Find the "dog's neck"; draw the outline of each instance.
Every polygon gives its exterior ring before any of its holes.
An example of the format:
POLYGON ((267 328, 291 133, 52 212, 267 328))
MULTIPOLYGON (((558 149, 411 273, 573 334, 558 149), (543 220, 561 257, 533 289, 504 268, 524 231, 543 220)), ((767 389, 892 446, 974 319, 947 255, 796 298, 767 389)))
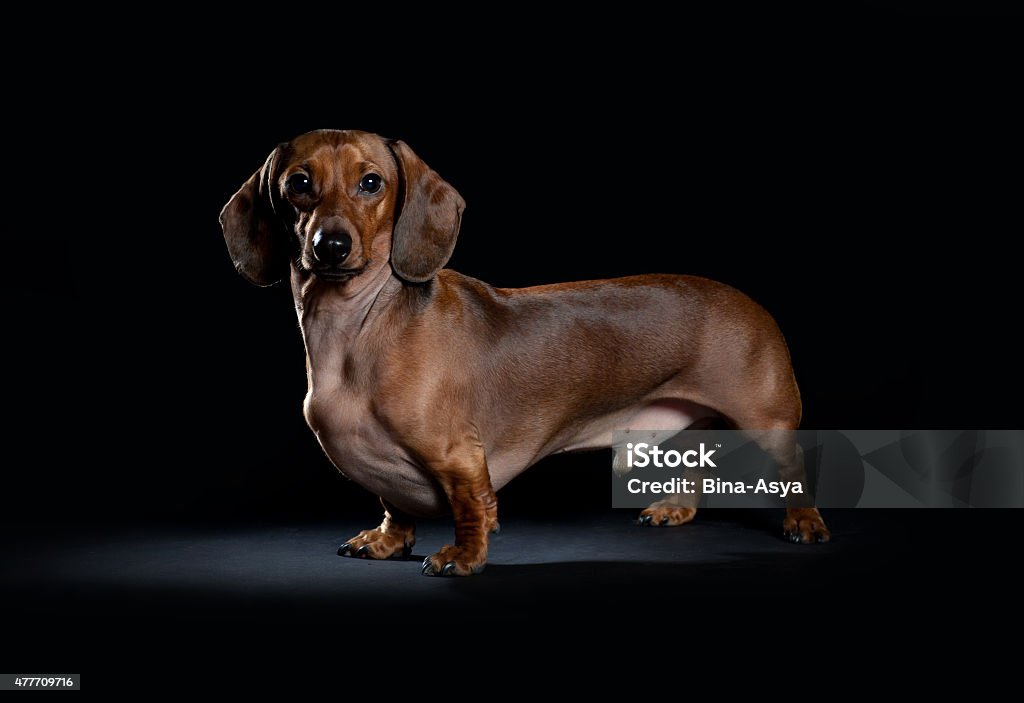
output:
POLYGON ((322 345, 327 344, 334 348, 350 346, 361 330, 374 319, 401 290, 402 282, 393 273, 390 265, 383 266, 342 284, 323 281, 293 265, 291 272, 291 286, 299 323, 310 360, 316 356, 322 345))

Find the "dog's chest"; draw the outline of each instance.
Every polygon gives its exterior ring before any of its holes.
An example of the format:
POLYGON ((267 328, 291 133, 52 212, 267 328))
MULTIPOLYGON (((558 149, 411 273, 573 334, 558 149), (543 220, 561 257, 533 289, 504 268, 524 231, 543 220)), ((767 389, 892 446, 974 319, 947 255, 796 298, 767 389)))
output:
POLYGON ((394 442, 386 428, 375 416, 364 395, 350 393, 343 385, 332 389, 310 389, 304 405, 304 414, 325 452, 337 468, 346 476, 364 488, 382 497, 406 511, 415 514, 430 514, 444 509, 445 501, 437 486, 422 468, 415 463, 405 450, 394 442))

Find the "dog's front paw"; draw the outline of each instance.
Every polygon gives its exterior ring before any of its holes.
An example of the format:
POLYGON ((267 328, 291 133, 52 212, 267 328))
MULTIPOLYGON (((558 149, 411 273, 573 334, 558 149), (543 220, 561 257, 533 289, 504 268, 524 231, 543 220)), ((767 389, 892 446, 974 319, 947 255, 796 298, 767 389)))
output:
POLYGON ((785 538, 794 543, 810 544, 815 542, 826 543, 830 541, 831 535, 820 514, 816 508, 792 508, 787 510, 787 514, 783 524, 785 538))
POLYGON ((693 520, 697 512, 696 508, 683 507, 671 504, 667 501, 657 501, 641 512, 637 522, 641 526, 670 527, 684 524, 693 520))
POLYGON ((423 562, 422 573, 429 576, 466 576, 480 573, 484 570, 486 563, 486 551, 470 551, 464 548, 450 545, 445 545, 440 551, 426 558, 423 562))
POLYGON ((337 553, 341 556, 378 559, 386 559, 398 555, 405 557, 410 556, 416 538, 410 533, 389 532, 385 533, 379 527, 371 530, 364 530, 357 535, 340 546, 337 553))

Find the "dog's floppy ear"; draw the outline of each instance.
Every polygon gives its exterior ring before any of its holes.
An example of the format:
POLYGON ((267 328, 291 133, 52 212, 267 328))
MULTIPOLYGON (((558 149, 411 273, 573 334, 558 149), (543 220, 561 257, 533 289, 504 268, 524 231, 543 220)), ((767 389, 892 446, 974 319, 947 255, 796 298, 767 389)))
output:
POLYGON ((238 272, 251 283, 262 286, 272 285, 285 277, 288 272, 289 256, 289 242, 288 237, 275 211, 273 188, 283 144, 272 151, 261 169, 254 173, 232 197, 221 211, 219 218, 229 253, 238 272))
POLYGON ((401 184, 392 241, 391 263, 396 275, 409 282, 418 283, 432 279, 449 259, 453 251, 460 227, 465 202, 456 190, 433 171, 403 142, 395 141, 388 144, 397 162, 400 174, 401 184))

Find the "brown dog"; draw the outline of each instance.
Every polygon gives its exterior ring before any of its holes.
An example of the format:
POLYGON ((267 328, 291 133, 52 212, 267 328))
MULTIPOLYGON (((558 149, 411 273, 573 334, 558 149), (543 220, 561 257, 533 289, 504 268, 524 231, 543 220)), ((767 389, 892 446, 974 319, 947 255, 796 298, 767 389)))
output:
MULTIPOLYGON (((450 506, 455 522, 455 542, 423 561, 425 575, 469 575, 485 568, 489 533, 498 527, 496 491, 538 460, 553 453, 610 446, 613 429, 680 429, 714 416, 738 429, 791 431, 800 423, 801 403, 784 339, 769 314, 738 291, 710 280, 681 276, 655 275, 501 290, 443 268, 454 248, 464 207, 464 200, 403 143, 363 132, 321 130, 280 145, 225 206, 219 219, 237 271, 256 285, 269 285, 289 275, 307 352, 308 390, 303 413, 325 451, 339 470, 381 498, 386 511, 381 526, 353 537, 338 553, 382 559, 409 552, 415 541, 413 517, 437 514, 450 506)), ((790 507, 784 525, 786 532, 803 543, 828 540, 829 533, 814 507, 790 507)), ((652 525, 678 525, 692 520, 696 509, 661 500, 640 514, 652 525)), ((802 456, 792 443, 761 439, 761 446, 789 472, 802 472, 802 456)))

